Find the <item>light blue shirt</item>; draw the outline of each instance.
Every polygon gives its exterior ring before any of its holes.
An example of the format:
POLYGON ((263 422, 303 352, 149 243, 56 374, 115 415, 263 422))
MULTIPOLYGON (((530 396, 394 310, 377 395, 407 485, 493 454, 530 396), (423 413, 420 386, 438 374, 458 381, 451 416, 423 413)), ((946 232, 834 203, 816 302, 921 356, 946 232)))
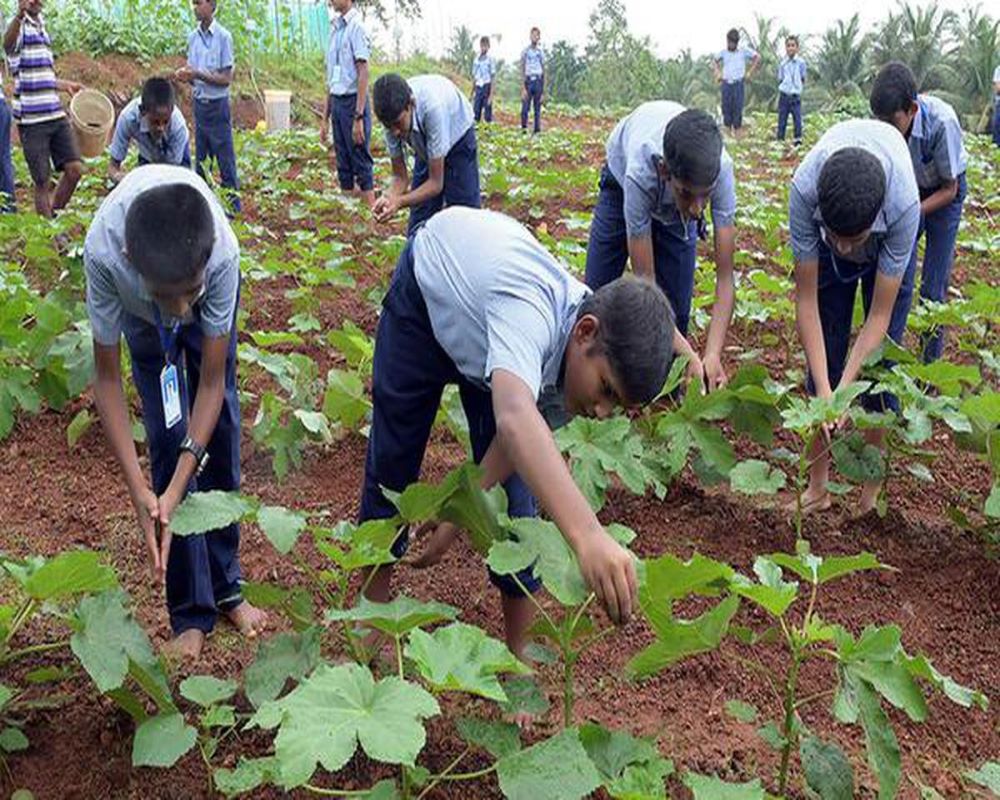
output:
MULTIPOLYGON (((201 313, 200 326, 207 337, 222 337, 230 332, 236 304, 240 277, 239 246, 222 206, 205 182, 193 170, 169 165, 149 165, 128 173, 117 187, 105 198, 94 217, 85 239, 84 262, 86 281, 86 303, 95 341, 104 346, 116 346, 120 340, 124 315, 128 313, 152 324, 156 324, 155 304, 139 274, 125 254, 125 219, 133 201, 146 190, 166 184, 186 184, 194 187, 206 198, 211 209, 215 228, 215 243, 205 270, 204 293, 197 302, 201 313)), ((175 320, 163 319, 164 325, 172 325, 175 320)))
POLYGON ((919 95, 918 100, 919 109, 913 121, 908 143, 918 187, 923 190, 937 189, 946 181, 955 180, 966 171, 967 157, 962 138, 962 132, 956 112, 947 102, 930 95, 919 95))
MULTIPOLYGON (((433 159, 444 158, 469 130, 473 125, 473 110, 468 100, 450 80, 440 75, 424 75, 411 78, 406 81, 412 90, 415 103, 411 131, 406 140, 420 159, 428 163, 433 159)), ((390 157, 397 158, 403 155, 403 142, 386 129, 385 138, 390 157)))
POLYGON ((854 253, 836 258, 861 264, 877 263, 878 271, 890 277, 901 277, 908 265, 916 237, 920 215, 920 201, 909 153, 905 140, 895 127, 881 121, 855 119, 836 124, 825 133, 801 163, 794 174, 790 195, 789 220, 791 244, 797 264, 817 260, 822 222, 818 198, 818 182, 822 168, 831 155, 844 148, 857 147, 876 155, 882 165, 886 180, 884 201, 865 244, 854 253))
POLYGON ((119 116, 115 129, 113 139, 108 151, 114 161, 122 163, 127 156, 130 143, 134 140, 143 159, 152 164, 161 163, 180 165, 186 152, 189 154, 189 132, 184 118, 180 110, 175 106, 172 111, 168 128, 159 140, 153 138, 147 121, 140 112, 141 98, 135 98, 125 106, 119 116))
POLYGON ((425 301, 435 337, 464 377, 486 388, 497 368, 516 374, 529 387, 536 399, 559 386, 564 353, 582 301, 590 292, 516 220, 493 211, 454 206, 435 214, 415 235, 413 246, 415 276, 425 301))
POLYGON ((807 72, 807 66, 804 60, 797 56, 793 59, 789 59, 786 55, 778 66, 779 92, 786 94, 801 95, 807 72))
POLYGON ((337 96, 357 94, 358 88, 358 80, 357 61, 370 61, 370 44, 368 36, 361 23, 361 15, 356 7, 352 7, 347 13, 338 17, 332 28, 326 56, 327 87, 330 94, 337 96))
POLYGON ((722 64, 722 79, 726 82, 736 82, 744 79, 748 62, 752 61, 759 54, 751 48, 745 47, 731 51, 727 49, 721 50, 715 58, 722 64))
MULTIPOLYGON (((234 67, 234 52, 232 34, 214 19, 206 32, 199 24, 189 36, 187 56, 188 66, 194 69, 213 72, 220 72, 234 67)), ((229 97, 229 87, 212 85, 196 79, 193 86, 193 94, 196 100, 214 100, 229 97)))
POLYGON ((546 57, 544 50, 540 44, 536 47, 530 45, 522 51, 521 59, 524 69, 524 73, 525 77, 540 77, 544 75, 544 68, 546 57))
POLYGON ((492 56, 487 55, 482 57, 481 53, 474 61, 473 66, 473 78, 476 86, 484 86, 491 83, 497 72, 496 63, 492 56))
MULTIPOLYGON (((663 160, 663 135, 668 122, 685 110, 684 105, 671 101, 651 101, 641 105, 616 125, 607 142, 606 153, 608 168, 624 191, 624 211, 629 238, 640 238, 650 235, 652 220, 655 219, 676 230, 685 239, 689 230, 677 208, 672 189, 659 175, 658 166, 663 160)), ((733 162, 724 148, 720 158, 720 171, 710 198, 712 218, 716 229, 734 226, 736 207, 735 183, 733 162)))

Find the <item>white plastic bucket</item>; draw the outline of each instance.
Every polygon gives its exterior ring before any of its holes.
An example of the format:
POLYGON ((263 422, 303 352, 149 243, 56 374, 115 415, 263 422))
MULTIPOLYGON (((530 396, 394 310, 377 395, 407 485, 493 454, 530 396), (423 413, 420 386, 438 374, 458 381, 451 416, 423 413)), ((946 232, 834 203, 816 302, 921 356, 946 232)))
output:
POLYGON ((291 126, 291 102, 292 92, 283 90, 264 90, 266 124, 268 131, 289 131, 291 126))
POLYGON ((76 134, 79 147, 82 155, 87 158, 94 158, 100 156, 107 144, 109 133, 114 123, 115 117, 114 107, 109 99, 99 91, 91 89, 83 89, 72 97, 69 108, 71 124, 76 134))

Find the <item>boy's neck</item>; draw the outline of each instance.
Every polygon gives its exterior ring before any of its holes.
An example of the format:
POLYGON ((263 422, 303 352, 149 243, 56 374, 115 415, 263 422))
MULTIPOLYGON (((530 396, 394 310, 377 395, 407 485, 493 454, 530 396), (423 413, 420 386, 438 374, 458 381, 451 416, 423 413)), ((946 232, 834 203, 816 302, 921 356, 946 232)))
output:
POLYGON ((201 21, 200 26, 202 30, 207 32, 213 23, 214 21, 214 14, 208 18, 201 21))

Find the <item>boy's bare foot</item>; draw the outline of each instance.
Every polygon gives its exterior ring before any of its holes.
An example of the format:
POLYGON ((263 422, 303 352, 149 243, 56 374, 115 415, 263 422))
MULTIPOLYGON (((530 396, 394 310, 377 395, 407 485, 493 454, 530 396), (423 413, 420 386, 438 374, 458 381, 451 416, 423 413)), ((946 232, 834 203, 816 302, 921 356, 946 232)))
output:
POLYGON ((193 662, 199 659, 206 637, 202 631, 196 628, 190 628, 180 633, 163 647, 163 652, 168 658, 193 662))
POLYGON ((267 614, 244 600, 236 607, 225 613, 225 617, 238 629, 241 634, 247 638, 254 638, 263 633, 267 625, 267 614))
POLYGON ((438 524, 423 524, 412 534, 414 539, 422 545, 420 553, 413 556, 404 556, 403 562, 417 569, 424 569, 437 564, 454 543, 459 533, 459 529, 454 525, 446 522, 438 524))
POLYGON ((873 484, 865 484, 862 488, 861 496, 856 511, 856 516, 859 518, 864 516, 876 509, 881 488, 881 483, 877 482, 873 484))
MULTIPOLYGON (((830 494, 827 491, 815 492, 808 490, 803 494, 801 499, 802 511, 804 515, 825 511, 829 509, 832 503, 830 494)), ((797 501, 794 497, 785 507, 787 512, 794 514, 798 512, 798 506, 797 501)))

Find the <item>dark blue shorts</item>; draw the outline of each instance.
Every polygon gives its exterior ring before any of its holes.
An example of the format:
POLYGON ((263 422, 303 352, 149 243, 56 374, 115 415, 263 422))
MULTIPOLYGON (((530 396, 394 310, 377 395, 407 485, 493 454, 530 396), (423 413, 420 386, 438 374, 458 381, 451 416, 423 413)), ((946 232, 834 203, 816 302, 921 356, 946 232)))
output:
MULTIPOLYGON (((407 235, 411 235, 417 227, 443 208, 454 206, 481 207, 481 197, 477 141, 474 126, 470 127, 463 137, 450 149, 444 160, 444 187, 441 193, 420 205, 411 207, 407 235)), ((429 166, 421 157, 415 157, 411 188, 415 189, 427 181, 429 177, 429 166)))
MULTIPOLYGON (((373 416, 369 434, 360 515, 360 521, 391 518, 397 510, 385 497, 380 486, 399 492, 419 479, 422 460, 444 387, 449 384, 457 384, 468 423, 474 461, 480 462, 496 434, 491 392, 464 378, 434 336, 425 302, 414 275, 411 238, 405 246, 397 264, 378 325, 373 366, 373 416)), ((508 498, 508 512, 511 517, 532 517, 536 515, 536 503, 527 485, 515 474, 504 485, 508 498)), ((490 573, 491 581, 507 596, 519 596, 523 594, 513 577, 490 573)), ((529 569, 518 573, 519 580, 532 593, 542 586, 529 569)), ((405 532, 392 551, 399 558, 408 548, 405 532)))

